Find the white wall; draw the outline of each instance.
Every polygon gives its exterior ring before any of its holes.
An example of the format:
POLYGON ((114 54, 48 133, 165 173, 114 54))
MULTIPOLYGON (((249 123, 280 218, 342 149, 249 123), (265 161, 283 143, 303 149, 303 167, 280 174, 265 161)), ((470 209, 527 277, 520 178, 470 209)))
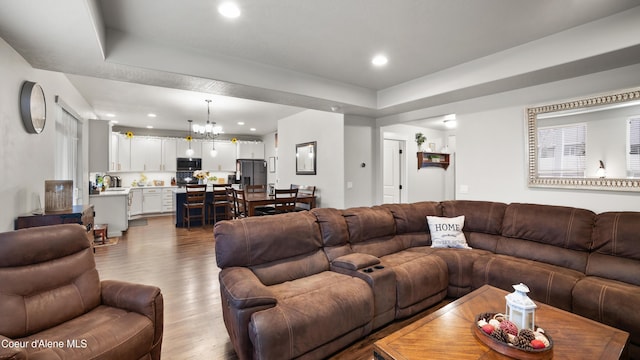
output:
POLYGON ((278 139, 277 188, 288 188, 290 184, 313 185, 317 186, 318 205, 323 207, 344 208, 345 201, 344 186, 344 121, 344 115, 313 110, 306 110, 278 121, 278 139), (296 175, 295 169, 295 144, 317 141, 317 175, 296 175))
POLYGON ((373 159, 373 150, 375 119, 371 118, 356 116, 345 116, 344 136, 345 194, 344 204, 345 208, 361 206, 373 206, 375 197, 374 194, 374 172, 376 168, 373 159))
POLYGON ((475 107, 495 107, 492 109, 466 113, 458 111, 457 148, 457 199, 486 200, 505 202, 525 202, 580 207, 598 212, 609 211, 640 211, 640 193, 532 188, 527 187, 527 167, 525 121, 524 109, 529 106, 632 87, 640 85, 640 64, 619 69, 568 80, 543 85, 451 105, 450 112, 475 107), (461 193, 460 189, 465 186, 469 188, 467 193, 461 193))
POLYGON ((273 172, 271 172, 269 161, 271 157, 275 158, 277 164, 277 152, 276 141, 277 131, 266 135, 262 137, 263 142, 265 151, 264 156, 265 161, 267 161, 267 184, 271 183, 275 184, 277 180, 277 165, 273 172))
MULTIPOLYGON (((430 167, 418 169, 417 164, 417 153, 419 150, 415 138, 416 133, 421 132, 426 136, 427 140, 424 145, 425 149, 429 143, 435 143, 436 147, 435 151, 439 151, 443 146, 447 144, 447 134, 446 132, 409 125, 401 124, 396 125, 384 126, 381 129, 381 137, 389 139, 404 140, 406 144, 405 165, 405 170, 403 176, 406 180, 406 191, 404 196, 402 202, 435 201, 449 200, 452 198, 446 198, 447 188, 453 186, 453 178, 448 176, 449 173, 454 171, 454 164, 451 164, 447 170, 439 167, 430 167)), ((377 194, 377 200, 381 203, 382 195, 382 188, 380 184, 377 194)))
MULTIPOLYGON (((84 119, 95 117, 91 108, 63 74, 34 69, 2 39, 0 39, 0 100, 0 201, 3 209, 0 213, 0 231, 13 230, 15 218, 19 215, 30 212, 38 207, 36 196, 38 194, 44 207, 44 180, 54 179, 55 117, 58 109, 54 99, 57 94, 84 119), (47 109, 47 122, 42 134, 28 134, 23 127, 19 109, 19 95, 22 84, 25 80, 34 81, 41 85, 45 93, 47 109)), ((88 125, 85 121, 83 127, 85 136, 83 143, 83 168, 87 170, 88 144, 88 125)), ((85 190, 84 202, 88 202, 88 194, 85 190)), ((85 171, 87 179, 88 184, 88 172, 85 171)))

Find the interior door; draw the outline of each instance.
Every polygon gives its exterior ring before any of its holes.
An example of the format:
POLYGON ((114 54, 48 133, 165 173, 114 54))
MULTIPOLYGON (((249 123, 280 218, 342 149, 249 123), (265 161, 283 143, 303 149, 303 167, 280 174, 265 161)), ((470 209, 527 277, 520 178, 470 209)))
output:
POLYGON ((401 177, 402 155, 402 144, 400 140, 394 140, 384 139, 383 160, 383 203, 401 203, 402 180, 401 177))

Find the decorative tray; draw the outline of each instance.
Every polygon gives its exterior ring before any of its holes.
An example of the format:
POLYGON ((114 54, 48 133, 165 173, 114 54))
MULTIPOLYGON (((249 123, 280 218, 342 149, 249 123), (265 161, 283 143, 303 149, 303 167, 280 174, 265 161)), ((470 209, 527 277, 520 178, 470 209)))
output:
POLYGON ((553 342, 550 336, 544 332, 542 328, 536 327, 535 331, 527 329, 520 330, 502 314, 498 313, 483 313, 476 316, 475 322, 473 326, 475 336, 482 342, 493 350, 505 355, 518 359, 529 360, 545 360, 553 358, 553 342))

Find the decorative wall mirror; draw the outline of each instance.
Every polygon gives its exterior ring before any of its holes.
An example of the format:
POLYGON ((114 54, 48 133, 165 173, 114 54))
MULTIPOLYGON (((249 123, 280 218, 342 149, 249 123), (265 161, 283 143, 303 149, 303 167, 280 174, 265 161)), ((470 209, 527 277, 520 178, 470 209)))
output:
POLYGON ((640 191, 640 87, 618 92, 557 103, 527 108, 526 114, 528 141, 528 183, 530 187, 542 187, 623 191, 640 191))
POLYGON ((306 142, 308 143, 296 144, 296 175, 316 175, 316 142, 306 142))

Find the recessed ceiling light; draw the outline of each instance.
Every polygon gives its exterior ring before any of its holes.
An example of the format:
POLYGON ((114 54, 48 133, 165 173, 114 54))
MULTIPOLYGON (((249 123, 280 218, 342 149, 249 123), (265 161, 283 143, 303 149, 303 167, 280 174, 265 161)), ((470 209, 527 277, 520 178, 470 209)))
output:
POLYGON ((146 127, 147 129, 151 129, 154 127, 151 125, 147 125, 146 127))
POLYGON ((226 2, 221 4, 218 8, 218 12, 223 16, 229 18, 235 18, 239 17, 241 13, 240 8, 234 3, 230 2, 226 2))
POLYGON ((118 124, 118 121, 116 120, 111 120, 110 123, 113 124, 118 124))
POLYGON ((148 117, 155 118, 157 115, 153 113, 151 113, 147 114, 148 117))
POLYGON ((241 126, 246 124, 244 123, 246 122, 240 121, 236 123, 241 126))
POLYGON ((256 131, 256 128, 251 128, 248 130, 252 131, 256 131))
POLYGON ((109 117, 115 117, 115 114, 111 113, 107 113, 106 116, 109 117))
POLYGON ((387 64, 388 63, 388 59, 386 56, 382 55, 377 55, 372 58, 372 64, 376 66, 382 66, 387 64))

